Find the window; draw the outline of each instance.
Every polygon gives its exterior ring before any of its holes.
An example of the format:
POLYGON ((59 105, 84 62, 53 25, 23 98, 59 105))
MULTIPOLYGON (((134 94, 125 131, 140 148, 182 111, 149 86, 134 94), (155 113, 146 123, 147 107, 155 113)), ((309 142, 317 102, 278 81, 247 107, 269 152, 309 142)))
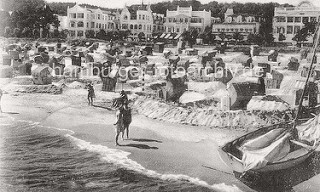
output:
POLYGON ((283 27, 277 27, 277 33, 285 33, 285 28, 283 27))
POLYGON ((77 16, 79 18, 84 18, 84 13, 78 13, 77 16))
POLYGON ((141 20, 141 15, 139 13, 139 20, 141 20))
POLYGON ((138 27, 136 23, 134 26, 134 29, 137 29, 138 27))
POLYGON ((310 17, 310 22, 316 22, 317 20, 317 18, 315 17, 310 17))
POLYGON ((88 21, 86 27, 89 28, 89 24, 88 21))
POLYGON ((300 26, 294 26, 294 32, 295 34, 299 32, 300 30, 300 26))
POLYGON ((98 20, 102 19, 101 18, 101 15, 99 13, 97 16, 98 20))
POLYGON ((287 17, 287 21, 288 23, 292 23, 293 21, 293 17, 287 17))
POLYGON ((286 22, 286 17, 280 16, 281 17, 277 17, 277 22, 286 22))
POLYGON ((169 23, 171 23, 172 22, 172 18, 169 18, 169 23))
POLYGON ((177 27, 176 32, 179 33, 180 31, 179 27, 178 29, 177 27))
POLYGON ((101 30, 101 23, 99 23, 99 27, 101 30))
POLYGON ((139 29, 142 29, 142 25, 140 23, 139 25, 139 29))
POLYGON ((71 18, 76 18, 76 13, 70 13, 69 16, 71 18))
POLYGON ((126 20, 128 19, 128 16, 126 14, 123 19, 126 20))
POLYGON ((300 23, 301 21, 301 17, 295 17, 295 21, 296 23, 300 23))
POLYGON ((133 25, 131 23, 130 28, 131 29, 133 29, 133 25))
POLYGON ((84 24, 81 20, 79 23, 78 21, 77 27, 84 27, 84 24))
POLYGON ((83 37, 84 34, 83 31, 78 31, 77 34, 78 37, 83 37))
POLYGON ((185 23, 188 23, 188 18, 185 18, 185 23))
POLYGON ((96 28, 99 28, 99 26, 97 22, 96 24, 96 28))
POLYGON ((168 32, 171 32, 171 27, 168 27, 168 32))
POLYGON ((122 29, 127 29, 128 25, 126 24, 122 24, 122 29))
POLYGON ((75 32, 76 31, 72 30, 71 29, 70 34, 71 37, 75 37, 75 32))
POLYGON ((309 17, 303 17, 302 22, 304 23, 308 23, 309 21, 309 17))
POLYGON ((145 15, 143 15, 142 19, 145 20, 145 15))
POLYGON ((292 34, 293 32, 293 26, 287 26, 287 34, 292 34))
POLYGON ((91 28, 94 28, 95 27, 95 23, 93 22, 91 22, 91 28))
POLYGON ((70 22, 70 27, 75 27, 75 22, 73 21, 70 22))

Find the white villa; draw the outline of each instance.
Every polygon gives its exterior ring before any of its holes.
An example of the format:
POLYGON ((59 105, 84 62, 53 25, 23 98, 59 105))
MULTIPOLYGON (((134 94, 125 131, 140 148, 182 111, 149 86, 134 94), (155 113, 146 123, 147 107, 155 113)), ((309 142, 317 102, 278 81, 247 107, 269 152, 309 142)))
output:
MULTIPOLYGON (((304 23, 309 22, 319 22, 320 11, 320 7, 315 7, 311 2, 307 1, 302 1, 302 2, 297 5, 299 6, 293 7, 276 7, 274 13, 273 30, 273 34, 275 38, 275 42, 279 42, 279 34, 283 34, 285 38, 282 42, 290 43, 294 42, 292 39, 299 30, 304 27, 304 23)), ((313 38, 311 37, 308 42, 311 43, 313 38)))

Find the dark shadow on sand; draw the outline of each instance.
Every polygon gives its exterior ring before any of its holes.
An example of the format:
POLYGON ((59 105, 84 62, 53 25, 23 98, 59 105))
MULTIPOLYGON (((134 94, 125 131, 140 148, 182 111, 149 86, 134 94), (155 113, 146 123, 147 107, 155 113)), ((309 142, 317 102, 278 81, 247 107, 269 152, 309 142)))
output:
POLYGON ((302 163, 292 168, 284 170, 265 173, 261 174, 253 173, 248 173, 240 178, 240 174, 235 173, 236 178, 253 189, 259 191, 263 192, 272 191, 291 191, 293 187, 319 174, 320 174, 320 152, 315 152, 315 154, 302 163))
POLYGON ((155 140, 151 139, 147 139, 135 138, 131 138, 133 139, 128 139, 130 140, 140 142, 151 142, 162 143, 162 141, 155 140))
POLYGON ((108 111, 112 111, 112 108, 104 106, 96 105, 95 104, 91 105, 94 107, 110 110, 108 111))
POLYGON ((118 146, 123 146, 132 147, 140 149, 158 149, 158 147, 152 147, 148 145, 142 144, 127 144, 125 145, 120 145, 118 146))
POLYGON ((17 115, 21 113, 13 112, 1 112, 4 114, 17 115))

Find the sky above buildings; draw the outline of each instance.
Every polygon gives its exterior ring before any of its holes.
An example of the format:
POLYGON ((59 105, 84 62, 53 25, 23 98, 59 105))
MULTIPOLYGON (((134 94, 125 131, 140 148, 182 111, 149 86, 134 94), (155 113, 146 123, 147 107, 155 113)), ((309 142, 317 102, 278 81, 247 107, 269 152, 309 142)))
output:
MULTIPOLYGON (((45 0, 48 2, 70 2, 85 3, 103 7, 112 8, 123 8, 125 4, 128 5, 137 4, 142 2, 142 0, 45 0)), ((243 3, 250 2, 260 3, 277 2, 281 4, 284 3, 288 3, 294 5, 296 5, 302 1, 303 0, 215 0, 218 2, 226 2, 230 3, 234 1, 243 3)), ((155 3, 160 2, 165 0, 143 0, 144 3, 155 3)), ((320 7, 320 1, 318 0, 310 0, 315 6, 320 7)), ((203 3, 207 3, 213 1, 211 0, 197 0, 203 3)))

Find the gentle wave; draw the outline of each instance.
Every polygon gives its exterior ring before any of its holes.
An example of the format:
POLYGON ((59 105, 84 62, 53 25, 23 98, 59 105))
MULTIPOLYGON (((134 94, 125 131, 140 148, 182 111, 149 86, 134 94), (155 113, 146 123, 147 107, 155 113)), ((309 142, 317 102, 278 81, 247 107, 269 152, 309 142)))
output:
POLYGON ((148 176, 164 180, 175 181, 181 180, 182 181, 188 181, 197 185, 207 187, 216 191, 223 192, 242 192, 236 185, 230 186, 224 183, 209 185, 208 183, 197 178, 194 178, 186 175, 178 174, 161 174, 154 171, 145 169, 142 165, 128 158, 131 153, 116 149, 112 149, 102 145, 92 144, 91 143, 77 138, 69 134, 65 135, 65 136, 75 143, 80 149, 100 154, 101 155, 101 159, 107 162, 120 166, 129 170, 135 171, 139 173, 145 174, 148 176))

